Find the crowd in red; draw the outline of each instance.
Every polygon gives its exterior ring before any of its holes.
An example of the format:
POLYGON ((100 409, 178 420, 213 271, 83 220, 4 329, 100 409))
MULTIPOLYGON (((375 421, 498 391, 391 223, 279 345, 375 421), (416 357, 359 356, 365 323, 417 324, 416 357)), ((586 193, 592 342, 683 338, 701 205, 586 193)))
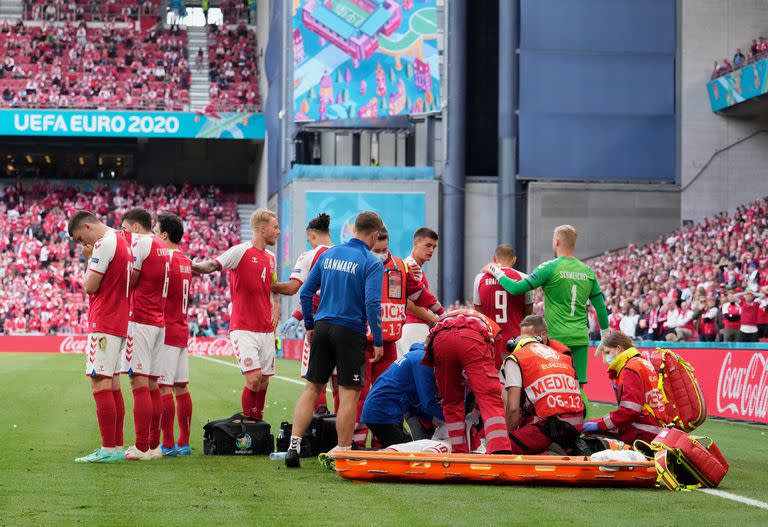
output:
MULTIPOLYGON (((630 245, 623 249, 608 253, 588 262, 596 272, 606 298, 612 328, 621 330, 633 337, 654 340, 753 341, 768 339, 768 197, 740 207, 734 214, 722 213, 659 238, 655 243, 645 246, 630 245)), ((595 329, 595 321, 591 321, 591 329, 595 329)))
POLYGON ((159 18, 160 12, 160 0, 102 0, 98 1, 90 0, 24 0, 24 18, 28 20, 63 21, 77 22, 82 21, 113 21, 128 22, 144 16, 159 18))
POLYGON ((208 43, 210 90, 210 110, 219 111, 226 109, 231 111, 260 112, 261 108, 258 86, 259 81, 256 48, 256 34, 242 22, 238 25, 230 27, 209 26, 208 43))
MULTIPOLYGON (((193 260, 217 255, 240 241, 236 196, 225 194, 220 188, 187 185, 176 187, 169 185, 149 187, 127 182, 111 185, 95 185, 87 189, 56 183, 42 182, 24 186, 19 183, 12 185, 0 185, 0 333, 40 333, 45 334, 86 333, 87 299, 81 285, 85 265, 80 255, 80 247, 67 235, 67 221, 76 209, 91 209, 110 226, 118 226, 121 215, 132 207, 142 206, 153 212, 169 211, 177 214, 184 220, 185 232, 181 247, 193 260)), ((229 293, 227 273, 194 277, 190 294, 190 329, 193 335, 213 335, 225 333, 228 327, 229 293)))
POLYGON ((173 30, 153 29, 142 31, 115 27, 111 22, 99 28, 89 27, 85 22, 29 27, 20 21, 12 26, 5 20, 0 29, 0 47, 3 57, 0 66, 0 107, 70 108, 182 110, 188 107, 190 75, 185 32, 177 28, 173 30))

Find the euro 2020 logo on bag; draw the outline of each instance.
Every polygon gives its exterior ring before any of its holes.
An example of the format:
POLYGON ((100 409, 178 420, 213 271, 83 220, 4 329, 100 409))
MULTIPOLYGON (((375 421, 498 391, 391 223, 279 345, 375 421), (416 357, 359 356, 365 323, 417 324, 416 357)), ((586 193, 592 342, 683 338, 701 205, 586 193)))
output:
POLYGON ((236 444, 237 448, 242 450, 250 448, 252 444, 252 440, 250 435, 246 433, 241 437, 236 438, 236 444))

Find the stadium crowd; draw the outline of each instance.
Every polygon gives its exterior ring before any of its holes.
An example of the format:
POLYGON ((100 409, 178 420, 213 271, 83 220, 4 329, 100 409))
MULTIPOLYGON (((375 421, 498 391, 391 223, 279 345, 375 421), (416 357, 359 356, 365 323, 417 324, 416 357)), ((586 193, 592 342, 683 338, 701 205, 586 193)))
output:
POLYGON ((24 0, 24 16, 26 20, 43 21, 67 21, 71 22, 110 21, 129 22, 143 16, 159 18, 161 0, 106 0, 102 1, 84 0, 24 0))
MULTIPOLYGON (((67 220, 76 209, 91 208, 113 226, 118 226, 121 215, 134 206, 141 205, 153 210, 174 212, 184 220, 186 233, 181 245, 190 258, 206 255, 211 251, 223 251, 240 240, 236 198, 215 187, 161 185, 150 187, 124 181, 113 186, 95 185, 90 189, 41 181, 25 188, 19 183, 0 187, 0 333, 69 333, 86 334, 88 300, 80 284, 84 268, 78 245, 67 235, 67 220)), ((192 282, 190 296, 190 330, 192 335, 209 335, 224 334, 228 328, 229 299, 228 276, 218 274, 197 279, 192 282)))
POLYGON ((189 99, 190 71, 187 58, 186 32, 180 29, 152 29, 139 32, 108 23, 101 27, 91 27, 84 23, 27 27, 22 21, 12 26, 5 20, 0 29, 0 49, 3 55, 0 71, 0 107, 77 108, 108 108, 174 110, 188 109, 189 99))
POLYGON ((210 90, 211 110, 218 111, 222 110, 260 112, 261 108, 258 86, 259 81, 256 48, 256 34, 242 22, 236 26, 220 28, 214 25, 209 26, 208 43, 210 90))
POLYGON ((720 62, 714 61, 714 68, 710 78, 714 79, 732 72, 742 67, 757 61, 768 55, 768 40, 765 36, 761 36, 752 40, 747 54, 745 55, 739 47, 734 54, 732 60, 725 58, 720 62))
POLYGON ((733 214, 722 213, 659 238, 655 243, 645 246, 630 245, 623 249, 605 254, 589 262, 597 274, 611 312, 611 329, 622 331, 633 338, 653 340, 732 340, 751 341, 768 338, 768 203, 768 197, 742 206, 733 214))

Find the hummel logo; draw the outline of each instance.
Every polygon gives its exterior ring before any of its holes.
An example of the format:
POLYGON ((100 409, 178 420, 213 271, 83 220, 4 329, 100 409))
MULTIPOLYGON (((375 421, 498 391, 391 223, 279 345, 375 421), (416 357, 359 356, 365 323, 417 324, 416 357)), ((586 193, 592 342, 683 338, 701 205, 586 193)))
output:
POLYGON ((358 374, 354 374, 353 377, 353 382, 359 382, 360 380, 360 376, 358 374))

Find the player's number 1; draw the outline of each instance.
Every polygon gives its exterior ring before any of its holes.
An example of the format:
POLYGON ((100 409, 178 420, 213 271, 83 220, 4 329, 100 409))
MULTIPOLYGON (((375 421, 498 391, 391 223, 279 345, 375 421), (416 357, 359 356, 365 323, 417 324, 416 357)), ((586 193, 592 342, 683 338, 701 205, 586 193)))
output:
POLYGON ((506 291, 501 290, 497 290, 495 293, 495 305, 496 309, 500 312, 500 314, 496 314, 495 319, 498 324, 503 324, 507 322, 507 296, 506 291))
POLYGON ((575 316, 575 312, 577 299, 577 285, 573 285, 571 291, 572 295, 571 306, 571 313, 570 313, 572 317, 575 316))

